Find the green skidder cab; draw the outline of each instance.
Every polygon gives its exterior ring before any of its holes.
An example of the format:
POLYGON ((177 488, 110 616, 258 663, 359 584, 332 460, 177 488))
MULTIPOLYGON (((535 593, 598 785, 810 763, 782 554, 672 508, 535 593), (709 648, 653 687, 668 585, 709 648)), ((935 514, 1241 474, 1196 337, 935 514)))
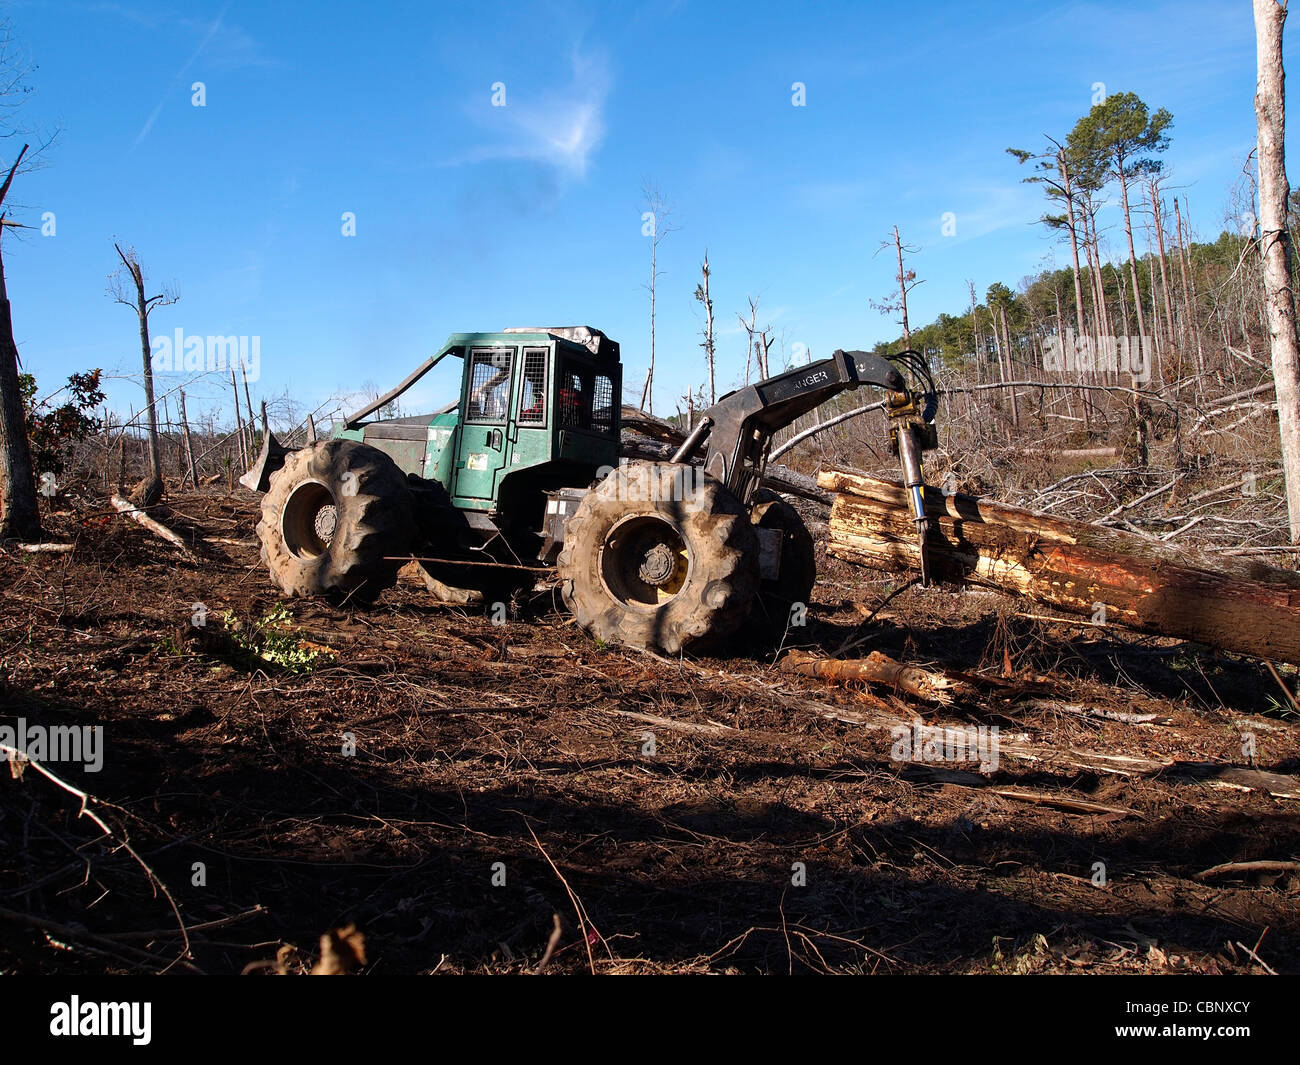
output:
POLYGON ((455 334, 397 387, 334 427, 331 437, 289 452, 266 430, 262 454, 240 483, 264 494, 258 531, 271 578, 288 595, 370 599, 394 583, 399 567, 414 561, 431 592, 452 602, 494 601, 541 580, 558 583, 565 602, 585 630, 604 640, 675 653, 724 640, 746 623, 769 636, 783 633, 794 609, 807 603, 815 578, 812 540, 795 508, 760 485, 773 433, 837 393, 866 383, 887 389, 893 442, 909 485, 920 485, 920 451, 934 445, 932 384, 922 397, 909 390, 897 366, 875 354, 848 351, 731 393, 708 410, 668 462, 621 461, 621 367, 618 344, 596 329, 579 326, 455 334), (373 417, 449 356, 463 360, 458 402, 432 414, 383 420, 373 417))

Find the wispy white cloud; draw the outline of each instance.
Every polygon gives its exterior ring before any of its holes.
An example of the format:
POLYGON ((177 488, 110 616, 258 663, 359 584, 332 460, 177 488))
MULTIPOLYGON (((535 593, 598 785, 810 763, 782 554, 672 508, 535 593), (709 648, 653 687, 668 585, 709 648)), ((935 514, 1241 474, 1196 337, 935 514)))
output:
POLYGON ((605 57, 582 52, 575 48, 571 60, 571 78, 568 85, 545 93, 536 99, 522 98, 507 85, 506 106, 492 109, 492 124, 504 124, 505 129, 493 142, 473 148, 450 160, 450 165, 498 160, 530 161, 549 165, 566 177, 580 179, 585 176, 593 157, 605 136, 604 112, 610 84, 605 57))
MULTIPOLYGON (((224 20, 233 0, 229 0, 212 22, 189 19, 178 20, 176 24, 185 30, 203 33, 199 44, 171 80, 166 90, 133 141, 133 147, 138 146, 151 131, 167 101, 183 83, 187 74, 202 54, 207 53, 206 63, 214 69, 227 71, 252 66, 273 66, 275 61, 265 55, 259 43, 245 31, 238 27, 224 24, 224 20)), ((100 4, 93 8, 152 28, 158 23, 148 15, 114 4, 100 4)))
POLYGON ((197 48, 173 78, 167 89, 147 119, 133 142, 133 147, 138 146, 150 132, 161 112, 168 98, 173 93, 195 61, 220 28, 221 20, 229 6, 229 2, 221 13, 211 24, 197 48))
POLYGON ((943 236, 944 215, 934 216, 931 234, 920 234, 927 249, 939 250, 982 237, 1003 229, 1030 226, 1051 206, 1034 186, 1017 184, 1013 185, 991 185, 966 189, 954 197, 951 211, 955 232, 950 236, 943 236))

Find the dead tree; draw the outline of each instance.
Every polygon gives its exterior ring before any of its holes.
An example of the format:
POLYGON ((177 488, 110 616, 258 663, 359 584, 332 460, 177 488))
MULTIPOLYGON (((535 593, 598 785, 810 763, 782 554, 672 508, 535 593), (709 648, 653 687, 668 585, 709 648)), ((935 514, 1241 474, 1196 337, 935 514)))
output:
POLYGON ((256 454, 256 426, 254 420, 253 407, 249 390, 246 363, 241 357, 240 361, 240 371, 244 392, 248 417, 246 434, 247 438, 246 451, 249 465, 256 454))
POLYGON ((709 400, 711 405, 717 402, 715 375, 715 351, 713 305, 709 290, 710 269, 706 250, 702 268, 703 281, 697 287, 694 296, 704 307, 706 319, 703 334, 704 339, 701 345, 705 349, 708 378, 709 400))
POLYGON ((1086 333, 1079 254, 1080 237, 1078 215, 1080 211, 1078 181, 1073 172, 1073 164, 1064 145, 1048 136, 1052 149, 1036 157, 1026 150, 1008 148, 1007 152, 1021 163, 1034 160, 1036 173, 1023 181, 1041 184, 1050 199, 1065 206, 1065 213, 1056 215, 1046 214, 1039 220, 1054 230, 1064 230, 1068 236, 1071 249, 1077 335, 1082 338, 1086 333))
MULTIPOLYGON (((238 388, 235 375, 234 364, 230 363, 229 369, 235 413, 236 437, 241 465, 246 469, 251 465, 251 459, 245 434, 245 424, 242 417, 238 388)), ((252 414, 250 409, 249 416, 251 421, 252 414)))
POLYGON ((184 453, 186 461, 188 476, 193 487, 198 488, 197 470, 186 410, 185 394, 182 388, 179 392, 179 405, 184 453))
POLYGON ((131 308, 137 314, 142 355, 142 362, 148 433, 148 474, 132 494, 134 502, 143 507, 151 506, 161 498, 164 487, 161 468, 157 413, 155 401, 149 329, 149 316, 157 307, 175 304, 179 298, 173 291, 166 289, 151 297, 146 296, 144 272, 134 247, 123 250, 116 242, 114 246, 127 274, 125 281, 120 272, 111 277, 109 291, 115 301, 131 308))
POLYGON ((1258 76, 1255 103, 1257 117, 1261 250, 1272 363, 1276 390, 1291 539, 1300 544, 1300 345, 1297 341, 1295 300, 1292 288, 1291 246, 1287 220, 1289 190, 1284 157, 1284 73, 1282 55, 1283 28, 1287 11, 1286 0, 1254 0, 1258 76))
POLYGON ((915 271, 904 267, 904 252, 915 255, 920 248, 902 244, 897 225, 892 228, 892 239, 888 238, 881 242, 876 254, 885 249, 892 247, 896 254, 898 272, 895 279, 898 286, 898 295, 888 297, 880 301, 871 301, 871 307, 884 313, 899 313, 905 348, 911 348, 911 339, 908 308, 908 295, 912 289, 924 282, 916 279, 915 271))
POLYGON ((1183 214, 1179 199, 1175 196, 1174 201, 1179 247, 1179 261, 1183 284, 1184 315, 1186 326, 1194 335, 1196 347, 1197 394, 1200 395, 1206 370, 1200 327, 1196 314, 1196 308, 1198 303, 1194 271, 1190 263, 1190 254, 1187 247, 1191 239, 1189 218, 1187 225, 1188 231, 1185 238, 1183 214))
POLYGON ((650 299, 650 357, 640 405, 641 409, 653 413, 653 387, 656 347, 656 297, 657 279, 660 275, 657 269, 657 255, 659 244, 672 229, 666 220, 671 213, 671 206, 664 198, 658 187, 647 182, 643 187, 646 209, 643 213, 643 234, 650 237, 651 247, 651 267, 648 288, 650 299))
POLYGON ((746 380, 748 383, 750 363, 754 362, 757 367, 758 379, 763 380, 769 376, 769 353, 771 341, 771 325, 759 330, 756 321, 759 300, 753 297, 747 297, 751 316, 747 322, 743 316, 738 315, 738 321, 747 334, 747 344, 746 380))
POLYGON ((985 347, 980 328, 974 283, 970 278, 966 282, 969 290, 975 358, 976 381, 982 380, 985 357, 985 347))
MULTIPOLYGON (((18 376, 20 360, 13 334, 12 309, 7 294, 3 260, 0 258, 0 538, 36 539, 40 534, 40 520, 33 463, 18 376)), ((21 127, 13 117, 23 106, 31 91, 25 80, 32 67, 22 55, 13 38, 9 19, 0 20, 0 138, 13 138, 30 131, 21 127)), ((43 151, 54 140, 54 133, 37 139, 37 147, 29 153, 29 143, 23 143, 0 185, 0 233, 17 225, 8 218, 4 206, 16 174, 34 169, 43 151)))
MULTIPOLYGON (((3 260, 0 258, 0 538, 36 539, 40 533, 40 521, 33 467, 18 377, 19 356, 13 334, 11 311, 4 274, 3 260)), ((16 173, 29 147, 24 144, 0 188, 0 206, 4 202, 16 173)), ((0 212, 0 235, 4 230, 5 216, 0 212)))

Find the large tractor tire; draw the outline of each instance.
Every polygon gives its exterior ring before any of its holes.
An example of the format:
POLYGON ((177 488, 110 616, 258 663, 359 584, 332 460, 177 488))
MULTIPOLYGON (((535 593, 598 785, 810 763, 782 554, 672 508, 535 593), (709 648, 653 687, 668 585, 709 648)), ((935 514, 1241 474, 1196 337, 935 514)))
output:
POLYGON ((778 531, 781 535, 778 573, 776 577, 761 580, 758 608, 751 616, 757 635, 779 642, 791 625, 802 625, 802 612, 796 613, 798 607, 807 608, 816 579, 816 563, 813 539, 798 511, 776 493, 766 489, 759 489, 754 493, 750 516, 752 524, 758 529, 778 531))
POLYGON ((287 455, 284 466, 272 476, 257 529, 272 581, 289 596, 341 598, 368 601, 393 584, 401 563, 388 557, 410 552, 415 537, 411 495, 405 477, 388 455, 365 443, 349 440, 326 440, 287 455))
POLYGON ((567 524, 558 566, 563 599, 582 628, 599 640, 674 654, 720 644, 740 627, 758 591, 758 542, 744 507, 722 484, 687 465, 632 463, 621 466, 584 497, 567 524))

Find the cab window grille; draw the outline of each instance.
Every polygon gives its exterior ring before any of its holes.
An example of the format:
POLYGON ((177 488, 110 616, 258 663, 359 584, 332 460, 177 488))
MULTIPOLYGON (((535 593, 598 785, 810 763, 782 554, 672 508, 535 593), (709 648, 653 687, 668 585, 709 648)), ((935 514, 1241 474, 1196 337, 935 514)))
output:
POLYGON ((523 354, 524 364, 521 386, 520 407, 518 420, 520 424, 544 425, 547 415, 546 392, 546 378, 547 348, 525 349, 523 354))
POLYGON ((589 390, 580 371, 572 367, 568 367, 562 370, 557 398, 560 426, 567 428, 590 428, 590 409, 585 401, 589 390))
POLYGON ((509 404, 514 352, 513 348, 496 348, 492 349, 476 349, 471 352, 471 368, 466 420, 478 422, 501 422, 505 420, 509 404))
POLYGON ((597 374, 595 378, 593 394, 592 429, 603 432, 612 432, 614 421, 614 414, 613 407, 614 397, 612 380, 609 376, 597 374))

